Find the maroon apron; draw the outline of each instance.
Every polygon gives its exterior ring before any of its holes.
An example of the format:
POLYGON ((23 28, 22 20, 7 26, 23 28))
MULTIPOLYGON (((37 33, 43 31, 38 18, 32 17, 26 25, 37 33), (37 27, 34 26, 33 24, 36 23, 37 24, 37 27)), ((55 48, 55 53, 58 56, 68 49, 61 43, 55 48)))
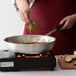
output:
MULTIPOLYGON (((32 19, 33 20, 35 21, 37 26, 32 32, 32 34, 43 35, 44 35, 50 31, 55 27, 59 25, 59 23, 61 20, 62 19, 67 16, 72 14, 76 13, 76 0, 36 0, 34 4, 31 9, 31 13, 32 19)), ((72 53, 75 49, 76 51, 76 25, 75 25, 70 29, 64 30, 60 30, 56 32, 51 35, 52 36, 56 37, 56 43, 53 49, 52 49, 55 53, 56 54, 61 54, 72 53)), ((27 24, 25 24, 24 32, 24 36, 25 35, 29 34, 29 30, 27 28, 27 24)))

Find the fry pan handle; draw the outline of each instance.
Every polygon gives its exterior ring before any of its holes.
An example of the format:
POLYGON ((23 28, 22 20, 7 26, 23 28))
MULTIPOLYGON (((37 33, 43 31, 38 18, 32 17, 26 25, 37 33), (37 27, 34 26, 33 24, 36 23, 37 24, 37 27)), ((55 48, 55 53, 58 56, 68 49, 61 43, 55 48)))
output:
POLYGON ((63 23, 55 28, 55 29, 59 30, 60 29, 64 26, 65 22, 63 23))
POLYGON ((63 23, 60 25, 59 25, 49 32, 50 33, 44 34, 46 35, 50 35, 60 29, 64 26, 65 22, 63 23))

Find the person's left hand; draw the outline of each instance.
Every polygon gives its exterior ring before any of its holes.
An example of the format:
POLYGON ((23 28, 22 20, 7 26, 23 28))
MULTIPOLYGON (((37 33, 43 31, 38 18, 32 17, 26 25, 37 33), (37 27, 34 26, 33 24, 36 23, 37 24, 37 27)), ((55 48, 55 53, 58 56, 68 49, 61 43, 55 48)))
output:
POLYGON ((62 19, 59 24, 61 24, 65 22, 64 26, 60 29, 62 30, 64 29, 68 29, 72 28, 73 25, 76 21, 76 14, 74 14, 69 16, 68 16, 62 19))

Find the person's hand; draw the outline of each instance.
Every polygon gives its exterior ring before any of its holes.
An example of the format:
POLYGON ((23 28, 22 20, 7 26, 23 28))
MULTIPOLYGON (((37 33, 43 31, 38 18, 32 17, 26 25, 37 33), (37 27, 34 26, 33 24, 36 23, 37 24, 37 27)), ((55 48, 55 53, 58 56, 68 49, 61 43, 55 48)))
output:
POLYGON ((65 22, 64 26, 60 29, 62 30, 63 29, 68 29, 72 28, 73 25, 76 21, 76 14, 74 14, 69 16, 68 16, 62 19, 59 24, 61 24, 65 22))
POLYGON ((22 20, 23 21, 27 23, 30 23, 30 8, 28 3, 27 0, 16 0, 17 8, 18 6, 20 16, 22 20))
POLYGON ((65 56, 68 56, 66 55, 58 55, 56 56, 55 56, 58 61, 58 63, 62 69, 75 69, 76 71, 76 60, 71 61, 73 62, 67 63, 65 61, 65 56))

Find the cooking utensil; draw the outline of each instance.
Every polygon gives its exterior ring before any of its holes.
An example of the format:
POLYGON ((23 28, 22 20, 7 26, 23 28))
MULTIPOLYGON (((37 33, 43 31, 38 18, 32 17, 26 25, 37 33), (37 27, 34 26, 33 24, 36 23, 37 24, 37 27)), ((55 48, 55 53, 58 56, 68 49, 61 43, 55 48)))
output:
POLYGON ((65 22, 63 24, 59 25, 52 30, 48 33, 45 35, 50 35, 58 30, 59 30, 64 26, 65 22))
POLYGON ((55 28, 50 32, 45 35, 24 35, 14 36, 5 38, 5 42, 9 45, 7 45, 8 50, 15 52, 22 53, 28 53, 33 54, 40 53, 44 51, 49 51, 53 48, 55 44, 56 38, 51 36, 45 36, 48 35, 49 35, 58 30, 63 26, 63 25, 64 24, 60 25, 55 28), (23 41, 25 43, 35 42, 39 42, 41 43, 29 44, 17 44, 18 41, 19 43, 23 41), (44 43, 43 44, 43 42, 44 42, 44 43))
POLYGON ((15 52, 22 53, 27 53, 34 54, 42 52, 47 50, 51 50, 53 47, 55 43, 56 39, 54 37, 41 35, 18 35, 20 36, 16 36, 5 38, 5 43, 6 41, 8 50, 15 52), (42 42, 39 44, 40 43, 36 44, 17 44, 17 42, 22 42, 23 41, 24 43, 37 42, 42 42), (44 43, 42 43, 43 41, 44 43), (38 41, 38 39, 39 39, 39 40, 38 41), (46 42, 47 43, 45 43, 45 42, 46 42))
MULTIPOLYGON (((51 30, 50 32, 45 34, 47 36, 48 36, 57 31, 58 30, 59 30, 64 26, 65 22, 63 24, 59 25, 51 30)), ((38 38, 38 40, 39 40, 39 39, 38 38)))

